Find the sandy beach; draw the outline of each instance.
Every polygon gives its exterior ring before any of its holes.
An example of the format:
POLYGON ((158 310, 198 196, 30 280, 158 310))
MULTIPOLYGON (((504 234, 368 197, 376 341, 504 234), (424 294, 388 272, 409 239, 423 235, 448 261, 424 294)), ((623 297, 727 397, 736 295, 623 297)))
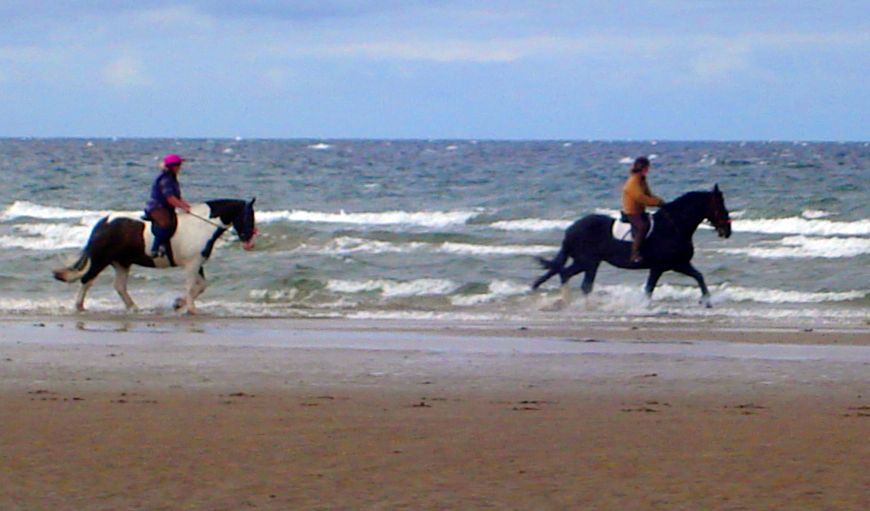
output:
POLYGON ((743 328, 691 324, 649 327, 625 324, 554 325, 331 320, 239 320, 83 316, 79 318, 5 319, 0 340, 0 510, 475 509, 723 509, 865 509, 870 501, 870 399, 870 333, 864 329, 833 330, 755 325, 743 328))

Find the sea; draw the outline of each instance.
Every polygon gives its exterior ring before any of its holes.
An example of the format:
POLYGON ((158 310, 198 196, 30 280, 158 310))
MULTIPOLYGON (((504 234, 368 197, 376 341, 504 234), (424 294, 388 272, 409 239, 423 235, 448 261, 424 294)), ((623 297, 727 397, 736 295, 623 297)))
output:
MULTIPOLYGON (((205 317, 372 318, 466 322, 532 321, 571 324, 593 321, 624 321, 646 323, 776 324, 865 328, 870 319, 870 143, 604 141, 153 139, 5 139, 0 141, 0 301, 0 315, 41 317, 72 314, 77 286, 54 281, 51 270, 74 261, 96 221, 108 213, 140 214, 164 153, 180 153, 187 161, 180 176, 184 198, 192 202, 221 198, 256 198, 257 248, 244 252, 235 236, 227 233, 204 268, 211 284, 197 303, 205 317), (557 277, 535 292, 529 286, 542 272, 534 257, 552 257, 557 252, 566 227, 588 213, 618 214, 621 186, 633 159, 644 154, 653 160, 648 182, 655 194, 671 200, 689 191, 720 187, 733 220, 733 236, 723 240, 706 224, 694 234, 695 266, 704 274, 712 295, 712 309, 699 306, 700 293, 693 279, 674 273, 664 274, 650 302, 643 293, 646 272, 621 270, 602 264, 593 293, 584 299, 574 278, 575 301, 560 310, 551 309, 560 292, 557 277)), ((128 287, 143 316, 171 316, 173 302, 185 285, 182 271, 134 268, 128 287)), ((87 306, 92 313, 128 315, 112 287, 112 269, 106 270, 91 290, 87 306)))

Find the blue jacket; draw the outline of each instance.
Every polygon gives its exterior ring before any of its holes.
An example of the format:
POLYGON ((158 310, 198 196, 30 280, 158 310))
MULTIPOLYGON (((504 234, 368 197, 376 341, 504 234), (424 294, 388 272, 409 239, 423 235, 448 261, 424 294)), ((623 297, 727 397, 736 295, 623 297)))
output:
POLYGON ((151 188, 151 196, 146 206, 146 211, 150 211, 157 208, 165 208, 174 211, 174 207, 167 202, 168 197, 174 196, 181 199, 180 185, 175 174, 169 171, 165 171, 156 177, 151 188))

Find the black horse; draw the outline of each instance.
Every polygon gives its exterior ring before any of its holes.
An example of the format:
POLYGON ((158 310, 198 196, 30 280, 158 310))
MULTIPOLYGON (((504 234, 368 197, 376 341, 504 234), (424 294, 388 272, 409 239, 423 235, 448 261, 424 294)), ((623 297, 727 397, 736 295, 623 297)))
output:
POLYGON ((617 267, 627 269, 650 269, 645 289, 649 298, 663 272, 672 270, 692 277, 697 281, 702 293, 701 302, 710 308, 709 292, 702 275, 690 262, 694 254, 692 237, 698 226, 705 219, 712 223, 720 237, 728 238, 731 233, 731 221, 721 192, 717 184, 711 192, 696 191, 687 193, 673 201, 665 204, 653 215, 654 229, 642 245, 642 263, 633 263, 630 259, 630 241, 621 241, 614 238, 612 234, 614 219, 604 215, 588 215, 577 221, 567 229, 559 252, 553 260, 538 258, 542 266, 549 271, 533 283, 532 288, 536 289, 554 275, 559 274, 562 284, 563 296, 562 303, 567 302, 569 295, 568 281, 575 275, 582 272, 584 277, 581 289, 587 296, 592 290, 595 277, 601 260, 617 267), (571 264, 566 266, 569 258, 573 260, 571 264))

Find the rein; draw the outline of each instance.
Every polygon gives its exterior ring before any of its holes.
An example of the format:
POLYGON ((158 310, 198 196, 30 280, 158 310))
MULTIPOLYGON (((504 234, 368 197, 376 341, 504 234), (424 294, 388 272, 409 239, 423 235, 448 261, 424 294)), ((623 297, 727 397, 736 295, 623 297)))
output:
POLYGON ((192 216, 202 221, 222 229, 226 229, 228 228, 223 225, 215 222, 192 212, 186 212, 187 214, 192 216))

